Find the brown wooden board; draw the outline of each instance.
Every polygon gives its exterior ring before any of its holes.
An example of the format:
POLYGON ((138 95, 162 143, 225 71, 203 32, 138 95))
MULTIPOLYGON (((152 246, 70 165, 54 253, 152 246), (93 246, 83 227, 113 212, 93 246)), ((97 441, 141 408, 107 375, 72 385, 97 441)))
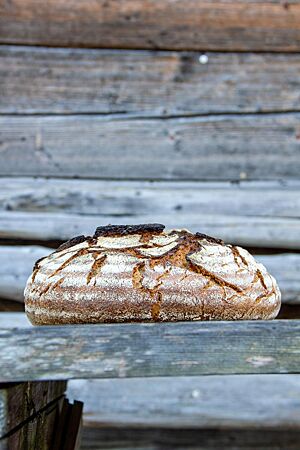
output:
POLYGON ((34 416, 43 408, 50 403, 63 395, 66 389, 66 382, 62 381, 46 381, 42 382, 30 382, 14 384, 0 384, 0 438, 18 426, 23 422, 34 416))
POLYGON ((154 428, 137 429, 131 428, 127 429, 113 428, 83 428, 83 433, 81 450, 127 450, 131 449, 146 450, 168 450, 172 449, 181 450, 249 450, 299 450, 300 433, 299 430, 226 430, 212 429, 208 430, 198 429, 185 430, 179 429, 162 429, 154 428))
POLYGON ((194 0, 177 1, 167 0, 158 1, 154 0, 143 1, 131 0, 99 0, 92 2, 55 0, 48 2, 41 0, 15 0, 11 2, 2 2, 0 13, 0 42, 46 45, 133 48, 160 48, 212 50, 234 50, 243 51, 247 50, 264 51, 300 51, 300 6, 298 1, 284 2, 277 0, 246 0, 229 2, 225 0, 214 1, 194 0))
POLYGON ((8 434, 2 439, 0 439, 0 450, 54 450, 52 446, 54 436, 56 428, 57 421, 59 417, 61 400, 57 400, 46 407, 33 418, 22 425, 13 432, 8 434))
POLYGON ((15 46, 0 46, 0 78, 1 94, 0 113, 51 113, 67 114, 74 113, 127 113, 151 116, 177 116, 219 113, 249 113, 299 111, 300 107, 299 96, 300 82, 299 78, 300 64, 300 54, 207 53, 208 60, 206 64, 199 63, 199 53, 191 52, 170 52, 67 49, 15 46))
POLYGON ((300 321, 273 320, 275 321, 205 322, 190 322, 145 324, 113 324, 70 326, 55 326, 23 328, 1 328, 0 333, 0 380, 5 381, 84 378, 96 378, 172 376, 220 374, 235 374, 300 373, 300 321))

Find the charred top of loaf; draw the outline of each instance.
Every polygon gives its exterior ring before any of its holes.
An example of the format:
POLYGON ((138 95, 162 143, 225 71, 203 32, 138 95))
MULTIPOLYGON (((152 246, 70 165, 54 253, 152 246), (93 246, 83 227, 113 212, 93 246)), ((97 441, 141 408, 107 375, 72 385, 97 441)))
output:
POLYGON ((79 235, 67 241, 59 246, 56 251, 61 251, 81 243, 90 238, 89 236, 79 235))
POLYGON ((223 245, 225 244, 223 240, 216 238, 210 236, 202 233, 196 232, 195 235, 196 238, 201 239, 205 239, 206 241, 218 244, 223 245))
POLYGON ((118 235, 122 236, 126 235, 144 233, 162 233, 165 227, 164 225, 156 223, 150 224, 128 225, 110 225, 97 227, 97 228, 93 237, 96 238, 100 236, 111 236, 118 235))

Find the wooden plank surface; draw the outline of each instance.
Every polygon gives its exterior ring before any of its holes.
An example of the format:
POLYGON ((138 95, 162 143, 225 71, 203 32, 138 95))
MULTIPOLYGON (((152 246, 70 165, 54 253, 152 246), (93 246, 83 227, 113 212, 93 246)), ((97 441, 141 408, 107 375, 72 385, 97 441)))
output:
POLYGON ((188 429, 199 428, 237 429, 300 428, 300 375, 231 375, 213 376, 169 378, 96 380, 73 380, 68 383, 68 397, 84 401, 84 423, 85 427, 160 428, 184 428, 188 429))
POLYGON ((129 450, 133 449, 144 450, 167 450, 171 449, 182 450, 250 450, 299 450, 299 446, 300 434, 299 430, 227 430, 225 434, 223 430, 216 429, 210 430, 197 429, 199 430, 169 429, 158 429, 148 428, 144 429, 102 428, 89 428, 87 427, 83 429, 83 434, 81 450, 129 450))
POLYGON ((169 52, 67 49, 14 46, 1 46, 0 54, 1 113, 58 113, 62 114, 79 113, 135 113, 141 115, 161 116, 197 114, 285 111, 299 111, 300 65, 300 54, 273 54, 207 53, 208 61, 204 64, 199 63, 199 53, 189 52, 169 52))
MULTIPOLYGON (((32 271, 35 261, 48 254, 54 250, 41 246, 0 246, 0 296, 6 299, 15 300, 23 302, 24 297, 23 294, 26 282, 32 271)), ((14 315, 15 319, 20 315, 14 315)))
POLYGON ((8 327, 13 328, 32 327, 32 326, 24 312, 1 312, 0 317, 0 328, 5 326, 6 328, 8 327))
POLYGON ((0 117, 0 176, 45 176, 73 178, 174 180, 258 180, 299 179, 300 165, 300 113, 284 114, 250 115, 227 115, 192 118, 158 119, 136 119, 118 116, 64 116, 18 117, 6 116, 0 117))
POLYGON ((62 397, 66 389, 66 382, 62 381, 45 381, 43 382, 29 382, 14 384, 0 385, 0 439, 6 434, 11 431, 25 421, 39 413, 39 411, 55 400, 62 397))
MULTIPOLYGON (((53 249, 40 246, 0 246, 0 297, 23 302, 23 293, 26 282, 32 271, 33 266, 36 260, 52 252, 53 249)), ((294 253, 267 255, 255 255, 256 259, 265 265, 270 272, 277 280, 282 293, 282 302, 292 304, 300 304, 300 281, 299 277, 300 269, 300 254, 294 253)))
POLYGON ((80 378, 109 378, 200 375, 217 374, 235 374, 300 373, 299 347, 300 343, 300 321, 274 320, 275 321, 215 322, 188 322, 161 324, 115 324, 72 326, 55 326, 24 328, 1 328, 0 333, 0 381, 37 380, 50 380, 80 378))
POLYGON ((122 0, 117 2, 110 0, 99 0, 92 2, 86 2, 55 0, 48 2, 41 0, 14 0, 14 2, 2 2, 0 18, 0 41, 8 43, 46 44, 62 46, 78 46, 132 48, 157 48, 229 50, 282 51, 300 51, 300 6, 298 1, 284 3, 279 0, 208 1, 190 0, 181 1, 165 0, 159 2, 152 0, 145 2, 134 0, 122 0))
POLYGON ((186 228, 224 239, 226 242, 253 247, 270 247, 288 249, 300 249, 300 223, 298 219, 290 218, 256 217, 219 215, 209 214, 189 214, 183 215, 179 213, 173 215, 165 214, 158 214, 130 216, 120 216, 110 215, 100 218, 94 215, 85 216, 77 214, 40 213, 14 212, 6 211, 0 213, 0 238, 7 238, 41 240, 66 240, 77 235, 84 234, 88 235, 93 234, 96 227, 109 224, 124 224, 151 223, 156 222, 165 224, 169 228, 186 228))
POLYGON ((242 181, 238 183, 226 182, 190 182, 175 181, 166 182, 93 180, 67 179, 23 178, 2 177, 0 181, 0 211, 6 211, 36 213, 48 212, 87 215, 95 215, 101 220, 109 216, 140 216, 154 214, 167 214, 171 216, 177 213, 186 216, 192 213, 214 215, 271 217, 278 218, 291 218, 300 219, 300 180, 274 181, 242 181))

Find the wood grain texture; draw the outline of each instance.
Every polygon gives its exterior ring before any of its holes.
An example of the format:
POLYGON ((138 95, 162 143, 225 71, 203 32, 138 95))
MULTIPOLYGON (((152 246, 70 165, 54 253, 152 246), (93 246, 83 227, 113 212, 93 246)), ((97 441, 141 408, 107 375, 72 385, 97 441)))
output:
POLYGON ((173 180, 258 180, 299 179, 300 163, 300 114, 296 113, 283 114, 251 115, 227 115, 192 118, 158 119, 133 119, 129 117, 113 116, 105 117, 97 115, 79 116, 14 117, 8 116, 0 117, 0 176, 47 176, 73 178, 173 180))
POLYGON ((145 2, 134 0, 126 1, 99 0, 92 2, 84 2, 56 0, 49 2, 38 0, 16 0, 12 2, 2 2, 0 26, 0 42, 12 43, 43 44, 49 45, 133 48, 160 48, 212 50, 244 50, 299 51, 300 45, 300 6, 298 1, 283 3, 278 0, 247 0, 226 2, 226 0, 212 1, 200 1, 194 0, 178 1, 166 0, 159 2, 152 0, 145 2))
POLYGON ((210 430, 197 429, 199 430, 169 429, 155 429, 151 428, 141 429, 99 428, 84 428, 81 450, 129 450, 133 449, 144 450, 167 450, 171 449, 182 450, 221 450, 299 450, 299 444, 300 434, 299 430, 226 430, 225 434, 223 430, 214 429, 210 430))
POLYGON ((39 380, 51 380, 79 378, 109 378, 200 375, 217 374, 236 374, 299 373, 300 321, 275 320, 271 321, 211 322, 193 323, 185 322, 169 324, 118 324, 71 326, 58 326, 22 328, 1 328, 0 333, 0 381, 39 380))
POLYGON ((168 52, 68 49, 14 46, 1 46, 0 54, 1 113, 58 113, 62 114, 79 113, 135 113, 141 115, 161 116, 218 113, 261 112, 299 110, 300 104, 299 99, 300 79, 299 81, 300 59, 299 54, 271 54, 207 53, 208 64, 199 64, 199 53, 189 52, 168 52))
POLYGON ((300 248, 299 230, 300 204, 300 185, 298 181, 276 182, 207 183, 195 182, 165 182, 123 181, 117 182, 111 181, 11 178, 0 178, 0 237, 7 237, 39 239, 68 239, 77 234, 91 234, 97 226, 109 223, 146 223, 154 221, 164 223, 168 227, 183 227, 224 238, 228 242, 233 242, 245 245, 290 248, 300 248))
POLYGON ((167 214, 159 214, 128 216, 122 216, 108 215, 102 218, 95 216, 85 216, 78 214, 14 212, 0 212, 0 237, 4 238, 49 240, 54 239, 66 240, 81 234, 91 235, 97 226, 111 224, 163 223, 169 228, 187 228, 194 232, 199 231, 206 234, 221 238, 227 242, 244 246, 280 248, 287 249, 300 249, 300 223, 298 219, 289 218, 257 217, 237 216, 206 214, 189 214, 183 215, 179 213, 171 216, 167 214))
POLYGON ((30 420, 24 423, 12 433, 10 433, 0 440, 0 450, 31 450, 35 449, 42 450, 52 450, 53 435, 56 431, 56 427, 61 405, 61 400, 57 400, 47 406, 37 414, 30 420))
POLYGON ((0 297, 7 299, 21 301, 23 302, 24 297, 23 294, 27 279, 32 271, 35 261, 48 254, 52 251, 51 249, 39 246, 0 246, 0 297))
POLYGON ((192 212, 196 214, 239 216, 249 216, 300 219, 300 180, 274 181, 241 181, 237 183, 227 182, 191 182, 173 181, 167 182, 92 180, 70 179, 21 178, 2 177, 0 181, 0 211, 39 213, 54 213, 77 214, 88 216, 94 215, 104 220, 106 216, 129 217, 157 214, 181 215, 188 216, 192 212))
POLYGON ((68 383, 68 397, 84 401, 84 426, 93 428, 102 427, 142 428, 176 428, 197 429, 216 428, 225 430, 232 429, 269 429, 300 428, 300 379, 299 375, 241 375, 168 378, 99 380, 73 380, 68 383))
MULTIPOLYGON (((36 260, 47 255, 54 250, 40 246, 0 246, 0 297, 23 302, 24 296, 24 288, 27 280, 32 271, 33 266, 36 260)), ((292 304, 300 304, 300 282, 299 278, 300 264, 300 254, 286 253, 274 255, 255 255, 255 259, 262 263, 278 282, 282 295, 282 302, 292 304)))
POLYGON ((25 421, 39 413, 39 411, 55 400, 61 397, 64 393, 66 389, 66 382, 62 381, 46 381, 30 383, 30 382, 6 385, 0 385, 0 439, 6 434, 11 431, 25 421))

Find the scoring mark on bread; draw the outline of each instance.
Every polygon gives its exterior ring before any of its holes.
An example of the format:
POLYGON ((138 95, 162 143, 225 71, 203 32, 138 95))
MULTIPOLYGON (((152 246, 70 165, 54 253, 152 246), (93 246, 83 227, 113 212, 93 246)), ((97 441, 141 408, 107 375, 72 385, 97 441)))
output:
POLYGON ((68 265, 69 265, 71 261, 81 256, 89 253, 88 249, 84 248, 79 250, 74 254, 70 256, 67 260, 58 267, 49 277, 50 278, 54 276, 58 273, 68 265))
POLYGON ((150 288, 143 285, 144 275, 145 277, 146 263, 142 262, 135 265, 133 269, 132 276, 132 281, 133 287, 141 291, 145 294, 148 294, 150 298, 153 302, 151 305, 151 316, 153 321, 159 321, 159 317, 161 308, 161 304, 163 299, 163 295, 158 289, 162 284, 162 279, 170 274, 168 269, 156 278, 156 283, 154 287, 150 288))
POLYGON ((87 285, 89 284, 92 278, 95 278, 94 283, 94 287, 96 284, 96 276, 100 273, 101 269, 104 264, 105 260, 107 259, 107 255, 103 254, 101 254, 99 258, 95 252, 93 255, 94 261, 90 270, 88 273, 87 278, 87 285))
POLYGON ((236 292, 239 293, 243 293, 244 290, 234 284, 227 281, 220 277, 219 277, 208 270, 197 262, 197 264, 193 259, 193 253, 186 254, 186 258, 190 265, 192 270, 195 272, 199 273, 205 277, 209 279, 214 281, 215 283, 223 288, 226 286, 226 287, 230 288, 236 292))
POLYGON ((64 280, 65 277, 62 277, 54 283, 50 283, 40 292, 40 296, 41 296, 47 293, 50 289, 52 290, 61 285, 64 280))

